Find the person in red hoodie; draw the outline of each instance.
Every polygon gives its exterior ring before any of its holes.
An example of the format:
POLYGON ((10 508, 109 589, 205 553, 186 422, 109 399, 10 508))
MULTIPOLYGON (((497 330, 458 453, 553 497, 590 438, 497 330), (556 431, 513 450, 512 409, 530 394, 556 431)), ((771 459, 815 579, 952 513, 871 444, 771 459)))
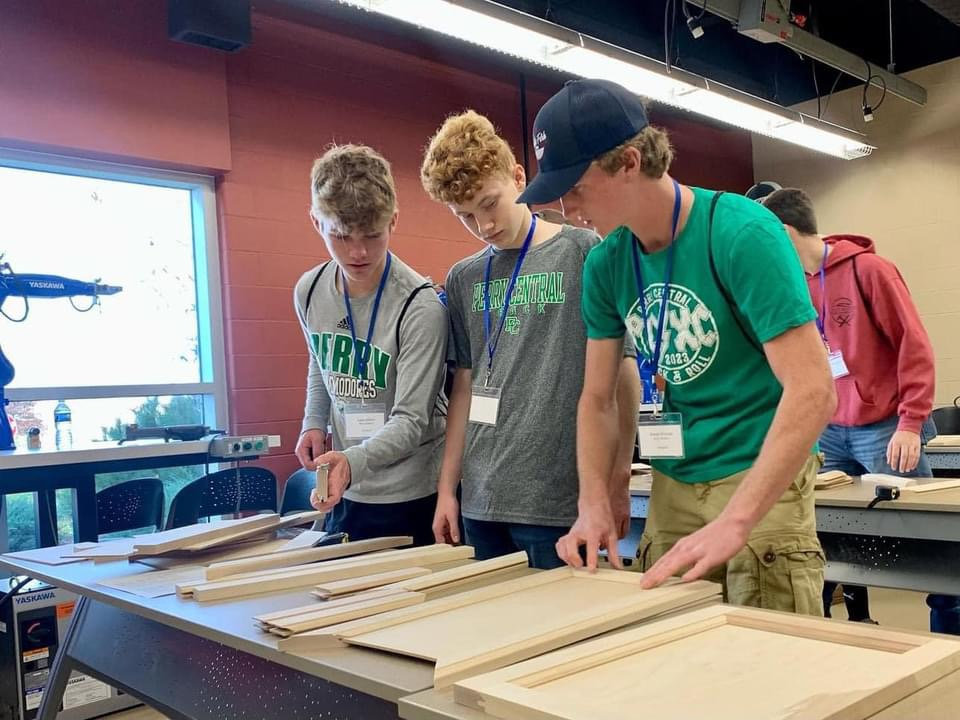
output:
MULTIPOLYGON (((930 417, 934 400, 935 369, 933 349, 901 273, 893 263, 877 255, 872 239, 856 235, 819 235, 812 201, 801 189, 778 189, 759 200, 783 222, 795 246, 806 274, 811 297, 819 315, 817 324, 829 354, 838 396, 837 411, 819 441, 825 459, 824 470, 840 470, 849 474, 881 473, 907 477, 929 477, 933 474, 922 448, 937 433, 930 417)), ((930 595, 931 630, 960 634, 960 611, 957 597, 930 595)), ((870 622, 867 588, 844 586, 844 596, 850 620, 870 622)), ((827 618, 835 584, 827 582, 823 591, 827 618)))

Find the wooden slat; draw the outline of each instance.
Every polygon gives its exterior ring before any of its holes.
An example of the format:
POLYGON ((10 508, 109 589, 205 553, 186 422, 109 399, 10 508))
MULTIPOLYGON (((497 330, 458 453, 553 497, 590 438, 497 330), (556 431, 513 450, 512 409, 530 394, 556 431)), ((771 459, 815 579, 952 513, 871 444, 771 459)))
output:
POLYGON ((289 566, 353 556, 375 551, 400 547, 412 544, 413 538, 409 536, 393 536, 387 537, 356 541, 330 546, 292 550, 263 557, 247 558, 239 560, 213 564, 208 568, 206 578, 212 581, 236 575, 289 566))
POLYGON ((423 591, 446 584, 477 577, 487 573, 517 566, 526 565, 528 561, 528 557, 525 551, 518 552, 482 561, 472 563, 427 575, 427 576, 397 583, 398 586, 410 591, 423 591))
POLYGON ((306 614, 324 608, 347 606, 354 603, 366 601, 402 592, 395 589, 388 590, 379 588, 328 601, 316 601, 308 605, 294 607, 284 610, 261 614, 252 618, 258 623, 269 626, 284 618, 306 614))
POLYGON ((314 588, 313 594, 317 597, 325 599, 392 584, 401 581, 416 578, 432 574, 428 568, 418 567, 411 567, 363 576, 319 585, 314 588))
MULTIPOLYGON (((321 565, 270 575, 256 576, 205 583, 192 588, 192 596, 199 601, 209 601, 311 586, 321 583, 357 577, 373 573, 418 566, 438 564, 471 557, 473 553, 473 548, 461 546, 435 549, 423 548, 423 554, 400 557, 389 555, 378 558, 371 558, 366 562, 334 567, 321 565)), ((182 589, 178 585, 177 592, 182 593, 182 589)))
MULTIPOLYGON (((250 527, 202 540, 198 542, 186 545, 182 548, 192 552, 204 551, 255 536, 261 533, 256 527, 250 527)), ((313 522, 318 519, 323 517, 323 513, 315 511, 309 511, 283 517, 277 516, 275 521, 266 528, 273 531, 313 522)))
POLYGON ((960 479, 953 479, 936 482, 922 483, 911 485, 901 488, 901 494, 920 494, 945 490, 954 489, 960 487, 960 479))
POLYGON ((255 529, 264 530, 276 526, 280 517, 273 512, 233 521, 226 521, 204 524, 197 524, 158 533, 148 536, 140 536, 134 539, 134 550, 137 554, 148 555, 156 555, 190 546, 211 539, 232 535, 241 530, 255 529))
POLYGON ((397 592, 381 597, 334 608, 324 607, 313 612, 297 616, 289 616, 271 623, 270 632, 286 637, 305 631, 367 617, 424 602, 424 597, 421 593, 405 592, 397 592))

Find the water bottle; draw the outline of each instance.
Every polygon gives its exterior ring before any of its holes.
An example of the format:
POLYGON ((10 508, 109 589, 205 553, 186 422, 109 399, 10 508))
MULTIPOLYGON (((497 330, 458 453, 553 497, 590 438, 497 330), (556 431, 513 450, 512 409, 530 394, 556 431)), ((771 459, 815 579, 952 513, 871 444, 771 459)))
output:
POLYGON ((70 409, 63 400, 60 400, 54 410, 55 440, 55 444, 58 449, 71 447, 73 443, 72 428, 72 417, 70 409))

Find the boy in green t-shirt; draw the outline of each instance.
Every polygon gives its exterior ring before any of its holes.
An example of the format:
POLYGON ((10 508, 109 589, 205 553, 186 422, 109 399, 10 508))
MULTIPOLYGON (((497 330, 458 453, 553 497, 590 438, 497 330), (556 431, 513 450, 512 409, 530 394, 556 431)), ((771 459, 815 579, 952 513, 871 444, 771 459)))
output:
POLYGON ((579 545, 587 545, 588 565, 596 564, 596 548, 606 546, 617 562, 607 489, 616 442, 615 418, 610 414, 621 341, 627 329, 636 340, 644 400, 654 411, 639 423, 641 455, 652 459, 655 473, 648 520, 638 553, 647 588, 681 572, 685 580, 706 577, 723 583, 727 599, 732 603, 822 615, 820 592, 824 559, 815 528, 813 486, 819 462, 813 448, 836 403, 825 350, 814 324, 815 315, 795 250, 777 218, 749 199, 681 185, 667 174, 673 153, 665 132, 649 126, 641 100, 614 82, 582 79, 568 84, 539 111, 532 131, 540 172, 518 201, 537 204, 558 200, 567 215, 607 236, 589 255, 585 266, 582 306, 588 337, 584 387, 578 407, 580 487, 579 516, 570 533, 558 542, 558 554, 573 565, 580 565, 579 545))

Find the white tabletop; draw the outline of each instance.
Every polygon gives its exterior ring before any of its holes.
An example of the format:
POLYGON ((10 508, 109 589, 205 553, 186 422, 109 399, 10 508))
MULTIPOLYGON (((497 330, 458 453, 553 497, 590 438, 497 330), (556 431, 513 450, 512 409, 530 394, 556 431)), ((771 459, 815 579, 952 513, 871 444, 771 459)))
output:
POLYGON ((76 443, 69 449, 57 449, 51 444, 36 450, 30 450, 19 447, 14 450, 0 451, 0 470, 100 462, 116 460, 125 460, 206 453, 212 438, 208 437, 203 439, 192 441, 172 440, 168 442, 161 440, 144 440, 125 442, 121 445, 114 441, 108 442, 98 442, 76 443))

